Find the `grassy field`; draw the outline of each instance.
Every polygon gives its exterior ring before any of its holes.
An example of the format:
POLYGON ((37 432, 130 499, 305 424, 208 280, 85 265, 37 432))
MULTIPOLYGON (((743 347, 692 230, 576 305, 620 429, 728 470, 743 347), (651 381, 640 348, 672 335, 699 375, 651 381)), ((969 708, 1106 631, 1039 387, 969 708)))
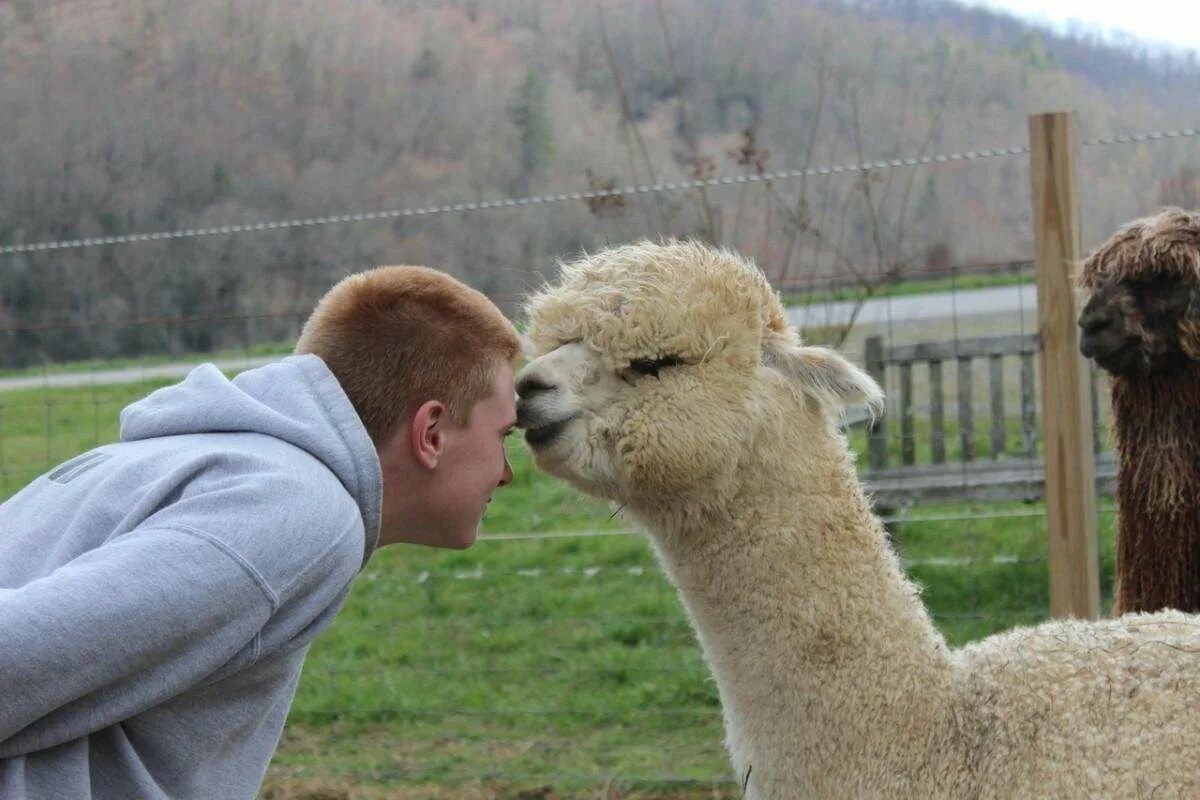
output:
MULTIPOLYGON (((359 579, 343 614, 312 648, 289 723, 262 794, 269 800, 568 798, 731 799, 738 795, 727 775, 717 697, 674 592, 662 579, 644 538, 627 534, 627 520, 534 472, 519 440, 512 445, 515 485, 497 494, 484 525, 485 539, 465 553, 395 547, 377 554, 359 579), (557 539, 553 534, 572 531, 587 535, 557 539), (548 534, 531 539, 512 534, 548 534)), ((1046 617, 1048 601, 1042 506, 1015 504, 914 509, 893 526, 898 546, 944 634, 953 645, 1046 617)), ((5 497, 53 464, 115 436, 118 410, 157 384, 0 393, 0 489, 5 497)), ((1103 575, 1112 575, 1111 512, 1104 512, 1103 575)))
POLYGON ((86 373, 94 371, 135 367, 148 367, 178 362, 221 361, 235 361, 241 358, 251 358, 259 356, 286 356, 292 352, 292 344, 281 342, 269 342, 246 347, 223 349, 202 353, 183 352, 176 355, 161 353, 138 356, 111 358, 93 358, 84 360, 49 363, 19 368, 0 368, 0 377, 21 377, 75 373, 86 373))

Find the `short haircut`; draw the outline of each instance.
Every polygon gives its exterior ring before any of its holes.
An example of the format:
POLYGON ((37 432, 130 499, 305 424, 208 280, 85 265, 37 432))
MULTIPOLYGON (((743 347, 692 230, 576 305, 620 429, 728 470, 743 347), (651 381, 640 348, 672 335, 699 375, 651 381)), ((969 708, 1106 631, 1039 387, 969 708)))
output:
POLYGON ((296 354, 314 354, 322 358, 342 386, 376 446, 390 440, 405 417, 429 399, 445 403, 453 422, 465 425, 475 404, 491 394, 498 364, 514 363, 521 350, 520 338, 513 325, 487 297, 441 271, 417 266, 386 266, 351 275, 338 283, 321 299, 306 322, 295 347, 296 354))

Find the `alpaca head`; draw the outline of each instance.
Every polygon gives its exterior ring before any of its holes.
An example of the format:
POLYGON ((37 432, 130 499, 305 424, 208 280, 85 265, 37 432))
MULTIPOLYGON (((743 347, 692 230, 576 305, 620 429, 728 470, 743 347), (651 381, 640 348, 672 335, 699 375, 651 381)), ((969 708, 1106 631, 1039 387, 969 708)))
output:
POLYGON ((1135 221, 1123 227, 1082 264, 1079 283, 1091 292, 1080 318, 1082 352, 1117 377, 1136 377, 1171 373, 1200 358, 1200 215, 1168 208, 1157 215, 1135 221))
POLYGON ((543 290, 528 301, 529 335, 535 358, 518 374, 518 417, 540 468, 592 494, 637 506, 682 497, 718 497, 731 485, 739 466, 762 454, 763 433, 783 426, 818 436, 832 435, 831 412, 847 404, 880 402, 880 390, 869 377, 829 350, 801 346, 774 291, 756 267, 732 253, 696 243, 640 243, 611 249, 563 266, 560 284, 543 290))
POLYGON ((1079 317, 1081 353, 1115 376, 1132 377, 1171 373, 1181 368, 1190 360, 1200 357, 1199 334, 1200 290, 1171 277, 1148 280, 1132 279, 1104 284, 1094 289, 1079 317))

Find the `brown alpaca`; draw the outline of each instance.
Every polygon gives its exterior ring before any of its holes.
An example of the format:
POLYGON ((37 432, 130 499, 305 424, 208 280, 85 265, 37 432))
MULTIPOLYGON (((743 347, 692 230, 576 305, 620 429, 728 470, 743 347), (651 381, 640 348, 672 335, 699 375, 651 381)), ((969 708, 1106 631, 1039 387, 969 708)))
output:
POLYGON ((1116 543, 1117 569, 1113 614, 1171 608, 1192 612, 1200 611, 1200 215, 1169 208, 1159 214, 1126 225, 1085 261, 1078 280, 1091 295, 1080 316, 1081 351, 1112 375, 1112 405, 1119 464, 1116 490, 1119 515, 1116 543))

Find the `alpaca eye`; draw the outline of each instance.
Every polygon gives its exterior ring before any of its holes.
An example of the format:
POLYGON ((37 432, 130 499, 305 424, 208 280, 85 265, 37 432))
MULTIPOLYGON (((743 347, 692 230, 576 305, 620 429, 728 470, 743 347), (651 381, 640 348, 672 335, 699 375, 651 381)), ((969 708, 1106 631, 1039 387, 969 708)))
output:
POLYGON ((658 359, 636 359, 631 361, 629 366, 630 370, 641 375, 658 377, 658 373, 662 369, 684 363, 678 356, 666 356, 658 359))

